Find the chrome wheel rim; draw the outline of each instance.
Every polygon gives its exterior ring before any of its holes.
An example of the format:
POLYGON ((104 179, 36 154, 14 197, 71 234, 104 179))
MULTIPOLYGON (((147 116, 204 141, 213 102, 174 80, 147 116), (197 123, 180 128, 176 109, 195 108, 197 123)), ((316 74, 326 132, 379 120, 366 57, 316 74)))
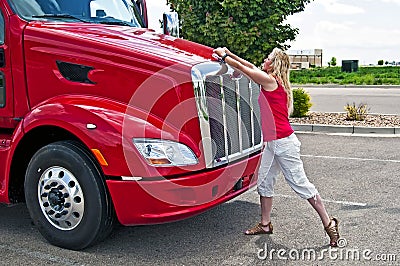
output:
MULTIPOLYGON (((65 168, 58 166, 54 166, 45 170, 40 177, 38 185, 38 199, 42 211, 47 220, 55 227, 61 230, 67 231, 76 228, 83 219, 84 211, 84 196, 80 184, 73 174, 65 168)), ((40 168, 37 172, 41 172, 40 168)))

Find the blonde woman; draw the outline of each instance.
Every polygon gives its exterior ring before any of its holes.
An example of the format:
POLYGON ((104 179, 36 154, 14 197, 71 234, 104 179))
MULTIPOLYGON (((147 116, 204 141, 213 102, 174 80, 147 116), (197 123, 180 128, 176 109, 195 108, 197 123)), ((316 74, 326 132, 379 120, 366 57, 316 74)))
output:
POLYGON ((338 225, 338 220, 335 218, 330 218, 327 212, 320 196, 316 188, 308 179, 304 171, 303 165, 300 155, 300 142, 297 138, 289 122, 289 116, 293 108, 293 96, 289 80, 289 72, 290 64, 288 55, 280 49, 276 48, 268 56, 264 61, 262 69, 230 52, 227 48, 217 48, 214 51, 224 62, 241 71, 262 87, 259 99, 264 146, 258 173, 257 189, 260 196, 261 210, 261 221, 255 226, 245 232, 246 235, 273 234, 273 227, 271 221, 271 215, 274 191, 274 187, 279 172, 282 171, 285 178, 292 189, 302 198, 307 200, 317 212, 330 239, 330 246, 336 247, 339 238, 338 225))

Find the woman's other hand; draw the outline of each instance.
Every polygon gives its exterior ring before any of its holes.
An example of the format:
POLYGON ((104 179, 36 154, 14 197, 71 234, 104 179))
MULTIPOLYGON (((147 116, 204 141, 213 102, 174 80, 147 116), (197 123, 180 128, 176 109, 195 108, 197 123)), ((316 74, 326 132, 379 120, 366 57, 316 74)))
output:
POLYGON ((219 47, 215 49, 214 48, 213 52, 220 57, 221 57, 226 54, 228 54, 229 50, 225 47, 221 48, 223 47, 219 47))

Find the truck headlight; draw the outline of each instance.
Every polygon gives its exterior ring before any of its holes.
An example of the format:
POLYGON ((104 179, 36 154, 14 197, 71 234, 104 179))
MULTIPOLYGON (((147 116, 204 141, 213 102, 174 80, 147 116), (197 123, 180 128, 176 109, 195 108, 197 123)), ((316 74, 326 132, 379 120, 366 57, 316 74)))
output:
POLYGON ((146 160, 150 165, 157 166, 181 166, 194 165, 198 163, 198 160, 191 149, 187 146, 181 143, 176 142, 167 140, 155 139, 133 139, 134 144, 140 153, 146 160))

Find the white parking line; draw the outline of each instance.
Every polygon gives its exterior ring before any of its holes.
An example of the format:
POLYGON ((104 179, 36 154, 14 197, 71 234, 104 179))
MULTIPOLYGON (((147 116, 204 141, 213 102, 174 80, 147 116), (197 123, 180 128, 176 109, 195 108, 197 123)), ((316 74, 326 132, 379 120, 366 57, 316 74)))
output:
MULTIPOLYGON (((369 204, 365 203, 354 202, 348 201, 332 200, 324 198, 323 197, 323 202, 333 203, 348 206, 356 206, 365 207, 369 204)), ((274 197, 279 197, 293 199, 301 199, 299 196, 293 195, 275 194, 274 193, 274 197)), ((258 194, 257 189, 258 188, 252 188, 251 191, 258 194)))
MULTIPOLYGON (((349 206, 359 206, 364 207, 368 205, 366 203, 362 203, 347 201, 340 201, 334 200, 324 199, 321 201, 325 202, 332 203, 349 206)), ((296 196, 288 195, 279 194, 275 194, 274 197, 280 197, 293 199, 297 199, 300 197, 296 196)))
MULTIPOLYGON (((349 157, 329 156, 307 155, 301 155, 302 157, 311 158, 333 159, 343 160, 350 161, 348 160, 360 161, 379 162, 400 163, 400 160, 377 159, 375 158, 365 158, 349 157)), ((354 206, 365 207, 369 204, 365 203, 356 202, 348 201, 335 200, 327 199, 323 199, 324 202, 333 203, 348 206, 354 206)), ((275 194, 274 197, 278 197, 294 199, 299 199, 299 197, 295 195, 294 195, 275 194)), ((251 190, 257 193, 257 189, 254 188, 251 190)))
POLYGON ((366 158, 347 157, 330 156, 326 156, 308 155, 301 155, 302 157, 313 158, 333 159, 348 160, 364 161, 383 162, 400 163, 400 160, 392 160, 384 159, 366 158))

